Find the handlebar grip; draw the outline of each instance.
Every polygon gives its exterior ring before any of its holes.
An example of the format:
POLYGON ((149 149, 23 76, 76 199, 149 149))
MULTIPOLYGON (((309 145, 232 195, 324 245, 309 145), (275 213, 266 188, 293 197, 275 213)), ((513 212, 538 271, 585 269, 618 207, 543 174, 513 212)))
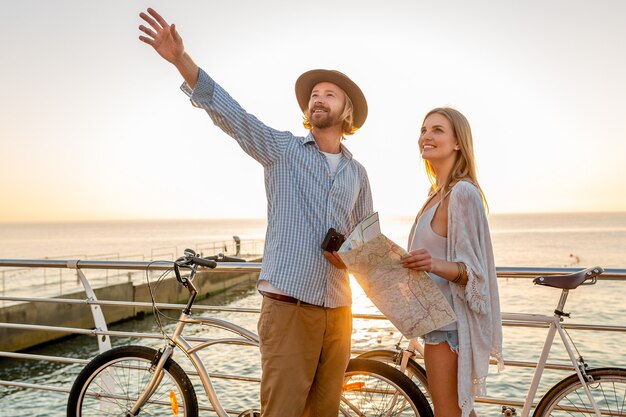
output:
POLYGON ((224 256, 223 262, 247 262, 246 259, 236 257, 224 256))
POLYGON ((214 268, 217 266, 217 262, 213 261, 214 260, 209 260, 193 256, 194 257, 191 257, 193 263, 210 268, 214 268))
POLYGON ((218 262, 218 263, 223 262, 239 262, 237 263, 247 262, 246 259, 235 257, 228 256, 221 253, 217 254, 219 255, 213 255, 204 257, 204 259, 212 260, 218 262))

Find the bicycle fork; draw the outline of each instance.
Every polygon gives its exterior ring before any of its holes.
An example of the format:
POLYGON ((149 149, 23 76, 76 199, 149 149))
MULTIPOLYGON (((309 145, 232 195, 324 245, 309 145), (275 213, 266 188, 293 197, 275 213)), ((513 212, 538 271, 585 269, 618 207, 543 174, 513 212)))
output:
POLYGON ((154 393, 162 381, 164 374, 164 368, 167 361, 173 354, 175 346, 174 340, 176 340, 181 334, 185 325, 184 319, 188 317, 186 313, 182 313, 179 321, 174 331, 172 336, 168 341, 163 351, 159 351, 158 356, 154 359, 150 369, 152 376, 144 391, 141 394, 132 408, 128 411, 128 417, 135 416, 139 414, 141 407, 143 407, 154 393))
POLYGON ((407 370, 409 359, 415 355, 417 358, 416 352, 419 352, 423 359, 424 355, 424 349, 422 345, 415 339, 410 339, 408 345, 406 349, 402 349, 399 341, 396 345, 396 349, 400 352, 398 352, 398 356, 396 361, 399 366, 400 371, 405 374, 407 370))
POLYGON ((146 403, 154 393, 162 381, 164 374, 163 370, 166 362, 172 355, 174 348, 170 342, 163 352, 159 351, 159 355, 155 359, 151 368, 152 377, 144 390, 133 407, 129 411, 128 416, 136 416, 139 414, 140 410, 146 403))

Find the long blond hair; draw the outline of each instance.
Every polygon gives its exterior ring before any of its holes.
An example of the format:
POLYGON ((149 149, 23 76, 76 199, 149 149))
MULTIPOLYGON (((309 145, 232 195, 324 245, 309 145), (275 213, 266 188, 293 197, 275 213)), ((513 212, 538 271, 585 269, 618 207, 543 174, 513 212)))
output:
MULTIPOLYGON (((342 139, 345 139, 345 136, 352 135, 358 129, 354 127, 353 120, 353 105, 348 95, 344 91, 345 101, 344 108, 340 117, 340 119, 342 122, 342 139)), ((311 115, 310 110, 308 107, 304 113, 303 126, 310 131, 313 127, 309 120, 311 115)))
MULTIPOLYGON (((466 117, 457 110, 449 107, 438 107, 430 111, 425 115, 423 124, 428 117, 433 114, 439 114, 447 118, 452 126, 453 134, 457 141, 459 147, 453 167, 448 177, 442 187, 442 193, 439 195, 444 196, 448 192, 450 185, 461 180, 468 180, 477 187, 481 195, 485 208, 488 209, 486 198, 478 182, 476 170, 476 165, 473 147, 473 139, 470 125, 466 117)), ((424 159, 424 162, 427 176, 431 184, 431 192, 438 192, 436 173, 432 165, 428 160, 424 159)))

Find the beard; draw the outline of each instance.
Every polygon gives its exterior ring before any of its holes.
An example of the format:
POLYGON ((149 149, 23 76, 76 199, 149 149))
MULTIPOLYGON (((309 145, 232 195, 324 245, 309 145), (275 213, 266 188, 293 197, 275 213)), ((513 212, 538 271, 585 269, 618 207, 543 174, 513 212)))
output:
POLYGON ((317 108, 312 110, 309 119, 309 123, 314 127, 318 129, 325 129, 340 124, 339 116, 334 114, 327 108, 323 108, 327 113, 315 114, 313 111, 321 108, 317 108))

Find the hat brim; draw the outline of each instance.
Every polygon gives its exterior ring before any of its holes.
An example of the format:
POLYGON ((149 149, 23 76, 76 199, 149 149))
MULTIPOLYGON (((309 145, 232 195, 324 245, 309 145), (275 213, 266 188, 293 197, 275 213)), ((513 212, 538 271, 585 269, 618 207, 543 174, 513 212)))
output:
POLYGON ((295 92, 298 103, 303 113, 308 109, 308 105, 312 89, 320 82, 330 82, 340 87, 347 95, 350 99, 353 105, 353 126, 358 129, 362 126, 367 117, 368 109, 367 102, 363 93, 359 87, 349 78, 344 74, 338 71, 321 69, 315 69, 303 73, 297 80, 295 84, 295 92))

